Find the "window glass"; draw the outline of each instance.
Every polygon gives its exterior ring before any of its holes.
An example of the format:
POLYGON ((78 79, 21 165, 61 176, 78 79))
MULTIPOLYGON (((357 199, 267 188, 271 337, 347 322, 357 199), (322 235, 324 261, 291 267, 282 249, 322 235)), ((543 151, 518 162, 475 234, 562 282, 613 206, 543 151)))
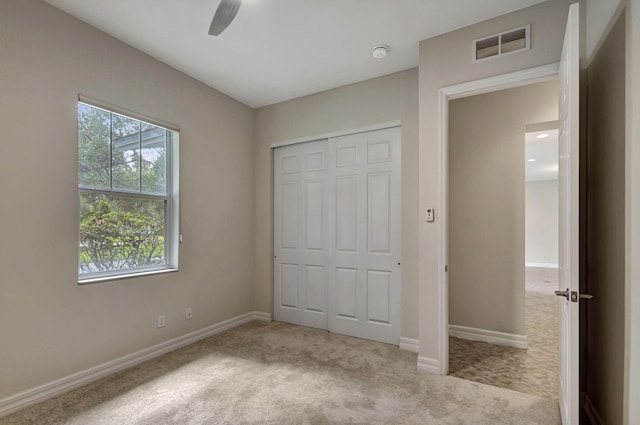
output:
POLYGON ((144 199, 92 193, 80 193, 80 273, 99 272, 165 264, 165 231, 166 201, 158 199, 144 199))
POLYGON ((110 188, 111 174, 111 164, 110 160, 111 150, 110 138, 111 116, 109 112, 94 108, 84 104, 79 104, 78 113, 78 149, 79 185, 98 188, 110 188))
POLYGON ((112 114, 111 144, 112 148, 112 188, 116 189, 132 191, 140 191, 140 122, 120 115, 112 114))
POLYGON ((141 180, 143 192, 154 193, 166 193, 166 156, 167 130, 147 124, 143 124, 141 134, 142 145, 141 152, 141 167, 142 173, 141 180))

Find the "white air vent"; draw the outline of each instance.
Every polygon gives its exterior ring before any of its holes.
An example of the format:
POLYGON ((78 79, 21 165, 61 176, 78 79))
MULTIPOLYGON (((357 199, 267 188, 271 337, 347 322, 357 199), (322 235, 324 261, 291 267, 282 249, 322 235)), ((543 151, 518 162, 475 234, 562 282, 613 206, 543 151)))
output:
POLYGON ((472 41, 472 61, 476 62, 487 59, 529 50, 530 48, 530 24, 526 26, 472 41))

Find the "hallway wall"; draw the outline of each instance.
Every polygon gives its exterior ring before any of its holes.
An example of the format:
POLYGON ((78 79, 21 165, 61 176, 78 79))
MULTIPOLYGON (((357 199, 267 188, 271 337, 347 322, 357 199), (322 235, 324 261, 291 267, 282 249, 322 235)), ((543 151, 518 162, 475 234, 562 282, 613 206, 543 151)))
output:
POLYGON ((545 180, 543 181, 531 181, 525 183, 525 264, 533 266, 547 265, 549 267, 557 267, 559 258, 558 235, 558 180, 545 180))

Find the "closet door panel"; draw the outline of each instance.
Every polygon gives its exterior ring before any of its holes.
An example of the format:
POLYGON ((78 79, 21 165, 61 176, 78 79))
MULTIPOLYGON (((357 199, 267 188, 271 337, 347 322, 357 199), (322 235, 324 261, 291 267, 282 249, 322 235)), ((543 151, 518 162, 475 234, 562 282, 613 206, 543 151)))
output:
POLYGON ((383 130, 361 133, 329 139, 329 188, 331 212, 329 216, 330 230, 329 317, 329 331, 394 344, 399 344, 401 321, 401 270, 400 265, 401 197, 400 127, 383 130))
POLYGON ((274 150, 274 319, 306 326, 327 329, 327 223, 327 140, 281 147, 274 150))

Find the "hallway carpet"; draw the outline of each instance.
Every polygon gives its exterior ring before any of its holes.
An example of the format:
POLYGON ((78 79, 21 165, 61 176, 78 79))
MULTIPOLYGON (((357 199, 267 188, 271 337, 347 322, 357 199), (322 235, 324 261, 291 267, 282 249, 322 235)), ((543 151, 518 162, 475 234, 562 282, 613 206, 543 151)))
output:
POLYGON ((416 354, 401 351, 395 346, 333 334, 323 331, 276 322, 252 322, 162 356, 79 389, 0 419, 1 425, 46 424, 84 425, 89 424, 412 424, 471 424, 475 425, 520 424, 560 424, 558 405, 556 401, 450 377, 429 376, 416 371, 416 354))
POLYGON ((454 338, 450 338, 450 374, 456 377, 553 399, 558 399, 558 301, 553 292, 558 286, 557 269, 526 267, 526 329, 528 346, 526 350, 454 338))

